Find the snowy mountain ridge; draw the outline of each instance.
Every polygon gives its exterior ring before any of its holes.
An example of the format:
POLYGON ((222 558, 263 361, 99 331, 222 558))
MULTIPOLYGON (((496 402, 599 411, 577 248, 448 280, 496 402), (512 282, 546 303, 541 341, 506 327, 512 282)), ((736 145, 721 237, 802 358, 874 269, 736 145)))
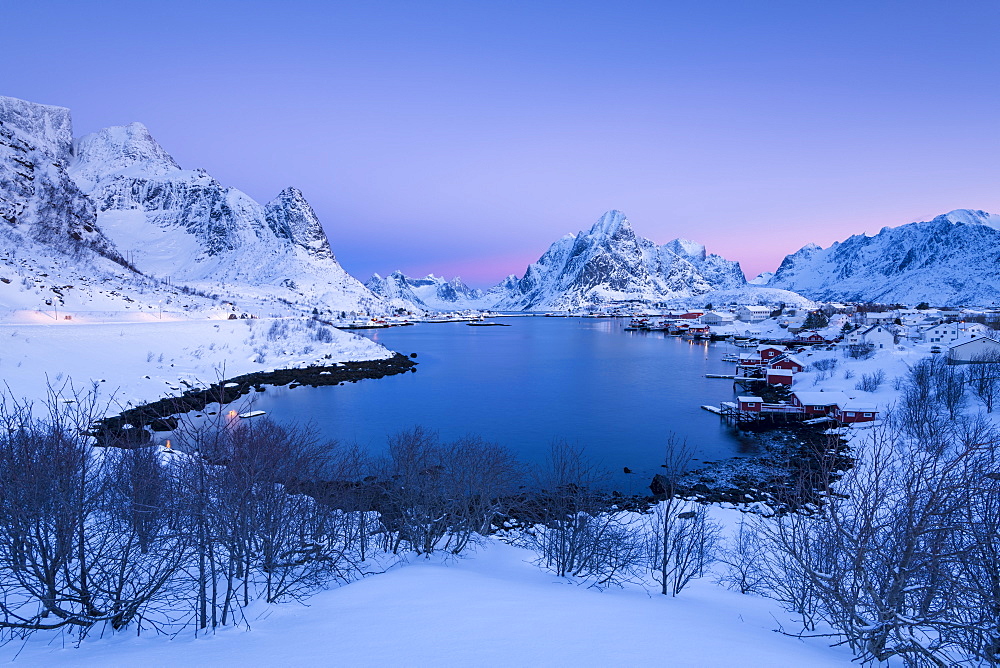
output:
POLYGON ((69 173, 80 188, 96 203, 98 223, 142 272, 183 282, 237 298, 253 295, 260 301, 290 302, 309 309, 384 312, 387 306, 343 270, 336 259, 317 216, 300 191, 289 187, 263 206, 238 189, 224 186, 203 170, 183 170, 140 123, 108 128, 78 139, 69 173))
POLYGON ((765 286, 795 291, 816 300, 897 302, 911 304, 927 301, 936 305, 993 304, 1000 301, 1000 216, 977 210, 960 209, 937 216, 929 221, 912 223, 896 227, 883 227, 875 236, 854 235, 825 249, 810 243, 786 258, 765 286))
POLYGON ((459 277, 449 280, 430 274, 423 278, 408 277, 398 270, 384 278, 376 273, 364 284, 372 293, 389 301, 394 308, 414 309, 414 307, 441 311, 489 308, 492 304, 483 291, 469 287, 459 277))

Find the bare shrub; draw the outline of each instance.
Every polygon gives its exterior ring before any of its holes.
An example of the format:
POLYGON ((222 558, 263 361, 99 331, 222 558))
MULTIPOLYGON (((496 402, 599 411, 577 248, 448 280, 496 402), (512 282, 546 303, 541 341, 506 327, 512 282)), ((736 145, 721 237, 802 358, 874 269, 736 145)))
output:
POLYGON ((541 554, 540 565, 560 576, 582 578, 599 586, 617 583, 631 576, 643 557, 641 532, 619 513, 608 512, 607 503, 598 488, 606 479, 585 459, 582 451, 564 442, 554 442, 551 447, 546 465, 535 470, 532 509, 538 524, 526 534, 525 542, 541 554))
POLYGON ((867 392, 875 392, 881 387, 885 380, 886 376, 885 371, 880 369, 871 373, 863 373, 861 379, 855 384, 855 389, 867 392))

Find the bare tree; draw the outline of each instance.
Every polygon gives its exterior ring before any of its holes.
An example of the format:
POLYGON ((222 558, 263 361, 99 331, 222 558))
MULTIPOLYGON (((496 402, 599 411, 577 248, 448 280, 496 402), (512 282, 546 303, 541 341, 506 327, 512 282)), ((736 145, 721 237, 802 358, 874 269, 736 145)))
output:
POLYGON ((1000 397, 1000 353, 983 353, 973 358, 973 364, 969 365, 967 376, 971 390, 986 408, 988 412, 992 412, 994 405, 1000 397))
POLYGON ((188 552, 187 539, 153 515, 171 512, 170 497, 163 494, 166 475, 159 463, 146 452, 110 457, 92 447, 88 432, 101 413, 93 395, 76 394, 71 400, 52 393, 44 417, 34 418, 32 405, 4 402, 0 409, 0 636, 22 635, 35 630, 69 628, 82 636, 95 626, 105 623, 118 630, 134 622, 160 624, 175 592, 171 586, 188 552), (118 475, 128 474, 130 467, 143 468, 148 478, 135 477, 118 487, 118 475))
POLYGON ((675 435, 670 434, 665 447, 664 471, 654 478, 663 498, 653 510, 648 522, 647 560, 654 578, 660 585, 662 594, 676 596, 694 578, 702 575, 715 558, 720 527, 708 519, 706 506, 687 502, 679 497, 680 479, 689 467, 692 453, 686 442, 679 441, 675 435))

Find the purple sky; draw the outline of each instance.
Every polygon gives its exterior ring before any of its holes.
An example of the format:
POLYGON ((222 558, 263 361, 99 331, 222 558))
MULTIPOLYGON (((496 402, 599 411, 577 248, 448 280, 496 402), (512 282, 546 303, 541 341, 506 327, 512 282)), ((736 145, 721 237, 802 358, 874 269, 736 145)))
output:
POLYGON ((1 94, 72 108, 77 134, 140 120, 183 167, 203 167, 222 182, 265 202, 289 184, 301 188, 323 221, 340 262, 363 281, 371 272, 460 275, 473 285, 487 286, 509 273, 521 274, 557 237, 589 227, 608 208, 625 211, 637 232, 661 244, 680 235, 741 263, 749 276, 775 268, 784 255, 811 241, 822 244, 964 207, 1000 211, 1000 2, 744 2, 514 2, 220 2, 31 1, 3 3, 1 94))

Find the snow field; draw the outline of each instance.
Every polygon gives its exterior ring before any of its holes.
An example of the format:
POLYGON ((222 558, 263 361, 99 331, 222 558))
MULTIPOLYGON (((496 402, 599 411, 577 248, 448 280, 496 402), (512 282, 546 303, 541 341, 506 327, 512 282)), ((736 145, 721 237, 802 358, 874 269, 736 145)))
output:
POLYGON ((393 353, 370 340, 302 318, 233 320, 219 319, 131 322, 108 324, 81 324, 74 321, 48 321, 52 324, 0 324, 0 375, 6 384, 5 391, 16 399, 43 402, 50 385, 68 398, 73 390, 88 391, 97 387, 101 399, 121 407, 139 405, 242 374, 311 365, 328 365, 336 362, 391 358, 393 353))
MULTIPOLYGON (((773 632, 780 623, 793 630, 796 622, 773 601, 737 594, 712 583, 711 577, 695 581, 676 599, 633 585, 601 591, 580 587, 538 569, 531 552, 490 539, 468 558, 421 558, 308 599, 305 605, 294 603, 271 606, 256 604, 246 612, 251 630, 233 627, 196 640, 188 631, 174 638, 123 634, 105 639, 91 638, 79 648, 61 646, 58 640, 37 635, 22 647, 0 647, 0 656, 8 660, 20 649, 15 665, 116 666, 241 665, 245 666, 388 665, 437 666, 642 666, 651 662, 680 667, 733 666, 848 666, 851 652, 826 646, 825 639, 797 639, 773 632)), ((739 512, 713 509, 713 516, 737 522, 739 512)))

